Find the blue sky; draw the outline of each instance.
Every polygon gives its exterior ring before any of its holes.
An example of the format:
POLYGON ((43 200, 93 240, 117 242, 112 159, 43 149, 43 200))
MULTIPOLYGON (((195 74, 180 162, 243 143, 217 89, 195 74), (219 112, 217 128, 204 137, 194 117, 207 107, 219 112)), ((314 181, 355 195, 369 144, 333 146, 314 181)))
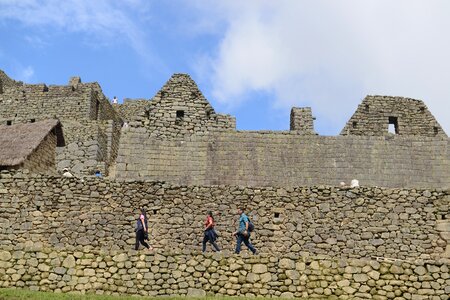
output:
POLYGON ((288 130, 290 108, 310 106, 316 119, 315 128, 320 135, 337 135, 365 96, 369 94, 404 96, 423 100, 447 133, 450 134, 450 1, 442 0, 419 1, 415 0, 317 0, 313 1, 291 0, 243 0, 174 0, 168 1, 146 0, 39 0, 0 0, 0 68, 13 78, 30 83, 67 84, 70 76, 80 76, 83 82, 98 81, 109 98, 151 98, 174 73, 189 73, 217 112, 236 116, 238 130, 288 130))

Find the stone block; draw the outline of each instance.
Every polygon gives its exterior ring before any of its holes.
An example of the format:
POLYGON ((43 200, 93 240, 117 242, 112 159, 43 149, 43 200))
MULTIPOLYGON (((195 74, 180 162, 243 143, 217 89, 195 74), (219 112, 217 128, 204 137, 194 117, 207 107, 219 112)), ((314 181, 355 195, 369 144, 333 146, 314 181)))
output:
POLYGON ((194 288, 188 288, 187 292, 187 296, 190 297, 205 297, 206 295, 206 291, 202 289, 194 288))
POLYGON ((252 267, 252 272, 256 274, 260 274, 268 272, 267 271, 267 265, 263 264, 254 264, 252 267))

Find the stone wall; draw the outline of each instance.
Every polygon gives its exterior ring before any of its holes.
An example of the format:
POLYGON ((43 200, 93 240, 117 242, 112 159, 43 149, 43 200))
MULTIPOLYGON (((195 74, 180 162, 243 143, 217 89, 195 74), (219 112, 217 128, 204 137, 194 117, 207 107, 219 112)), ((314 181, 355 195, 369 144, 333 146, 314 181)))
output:
POLYGON ((23 84, 22 82, 18 81, 16 81, 10 78, 4 71, 0 70, 0 84, 2 87, 11 86, 19 86, 23 84))
MULTIPOLYGON (((65 120, 63 123, 63 129, 65 137, 66 146, 57 148, 57 168, 60 172, 65 168, 69 168, 73 174, 86 175, 93 175, 96 170, 98 170, 105 174, 107 173, 107 164, 109 164, 109 155, 110 144, 108 144, 108 136, 107 132, 112 130, 113 121, 80 121, 65 120)), ((113 136, 111 131, 109 139, 111 139, 113 136)), ((117 133, 115 132, 114 138, 117 133)))
POLYGON ((450 155, 448 138, 404 137, 400 136, 382 137, 345 136, 330 137, 310 135, 300 135, 290 132, 230 132, 203 134, 198 134, 183 138, 168 140, 153 139, 143 128, 130 128, 122 134, 116 169, 116 178, 121 180, 132 178, 139 179, 162 180, 176 184, 212 185, 217 184, 253 186, 290 186, 323 184, 337 185, 342 181, 349 183, 354 178, 358 179, 362 185, 369 186, 402 187, 432 187, 437 188, 450 187, 450 155))
POLYGON ((395 129, 395 134, 403 135, 438 136, 447 136, 442 128, 423 102, 423 101, 409 98, 385 96, 367 96, 358 107, 354 114, 341 132, 341 135, 360 135, 371 136, 369 135, 382 136, 388 134, 388 128, 390 123, 395 129))
POLYGON ((168 139, 190 135, 201 132, 220 131, 226 131, 235 130, 236 123, 233 116, 216 114, 213 108, 203 95, 189 75, 185 74, 174 74, 156 95, 145 106, 145 101, 131 102, 126 101, 123 105, 131 110, 120 108, 120 104, 115 106, 117 111, 128 111, 124 114, 130 122, 130 126, 145 129, 151 136, 163 139, 168 139))
POLYGON ((29 170, 33 172, 39 173, 56 174, 55 153, 55 149, 57 144, 57 140, 56 135, 51 131, 43 140, 34 152, 26 159, 21 167, 29 170))
POLYGON ((236 211, 238 206, 246 206, 257 229, 251 239, 259 251, 265 253, 298 253, 305 251, 315 254, 325 254, 334 257, 385 257, 399 259, 434 259, 450 255, 447 239, 450 225, 437 224, 441 220, 449 220, 449 190, 435 190, 364 188, 342 189, 333 187, 259 188, 216 186, 207 187, 195 186, 173 186, 158 182, 125 182, 121 183, 95 178, 76 179, 41 176, 27 176, 21 173, 8 173, 2 170, 0 182, 0 247, 40 242, 51 247, 64 248, 75 246, 86 246, 109 249, 132 249, 135 241, 134 228, 138 207, 144 206, 149 213, 151 232, 151 243, 158 249, 181 249, 200 250, 203 236, 203 222, 208 209, 215 213, 220 248, 233 251, 235 242, 231 234, 236 228, 237 218, 236 211))
POLYGON ((172 295, 203 296, 210 295, 284 297, 342 299, 354 298, 359 299, 432 299, 447 300, 450 293, 449 264, 443 261, 384 261, 351 259, 347 260, 331 258, 325 256, 311 257, 307 255, 286 254, 278 256, 260 255, 253 257, 232 256, 219 254, 205 256, 178 252, 172 253, 164 252, 140 254, 133 252, 100 251, 85 249, 56 250, 33 246, 28 248, 10 247, 0 250, 0 286, 22 288, 45 291, 108 294, 118 295, 125 294, 148 296, 167 296, 172 295))
POLYGON ((24 120, 52 118, 59 117, 57 118, 80 119, 86 119, 89 113, 90 97, 90 89, 84 88, 74 89, 69 86, 47 86, 43 84, 33 85, 25 84, 19 87, 4 87, 4 91, 0 96, 0 118, 4 121, 9 120, 15 123, 24 120))
POLYGON ((314 119, 312 115, 312 111, 310 107, 304 107, 302 108, 294 107, 291 109, 290 120, 290 130, 293 131, 297 131, 298 133, 305 134, 315 134, 314 129, 314 119))
POLYGON ((125 98, 122 104, 113 104, 114 108, 118 114, 124 121, 129 122, 133 120, 137 117, 145 117, 145 112, 147 111, 150 104, 149 99, 133 99, 125 98))
POLYGON ((113 164, 117 155, 122 120, 103 93, 98 83, 82 83, 80 77, 72 77, 67 86, 48 86, 44 84, 25 84, 11 80, 4 73, 0 72, 1 81, 7 83, 0 94, 0 123, 9 124, 31 122, 52 118, 59 118, 63 126, 63 130, 67 147, 57 148, 57 168, 60 172, 65 167, 70 168, 71 172, 78 175, 92 175, 96 170, 100 170, 103 174, 107 174, 109 166, 113 164))

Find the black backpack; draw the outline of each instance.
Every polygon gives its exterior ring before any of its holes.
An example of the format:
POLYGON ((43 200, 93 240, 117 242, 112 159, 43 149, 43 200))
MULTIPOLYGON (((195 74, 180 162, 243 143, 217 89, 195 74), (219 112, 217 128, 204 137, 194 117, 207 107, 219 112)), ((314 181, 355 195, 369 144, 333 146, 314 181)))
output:
POLYGON ((249 218, 248 221, 248 231, 250 232, 254 231, 254 225, 250 220, 249 218))

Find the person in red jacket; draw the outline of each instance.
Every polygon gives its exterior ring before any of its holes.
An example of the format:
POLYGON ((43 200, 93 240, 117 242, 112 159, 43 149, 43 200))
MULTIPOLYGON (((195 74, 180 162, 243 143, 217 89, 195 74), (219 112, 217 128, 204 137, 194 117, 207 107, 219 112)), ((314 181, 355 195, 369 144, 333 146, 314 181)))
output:
POLYGON ((217 252, 220 252, 220 249, 216 243, 217 235, 217 234, 214 229, 215 223, 214 224, 214 219, 210 210, 207 215, 207 217, 204 224, 205 225, 203 242, 202 247, 202 252, 206 252, 206 243, 209 241, 217 252))

